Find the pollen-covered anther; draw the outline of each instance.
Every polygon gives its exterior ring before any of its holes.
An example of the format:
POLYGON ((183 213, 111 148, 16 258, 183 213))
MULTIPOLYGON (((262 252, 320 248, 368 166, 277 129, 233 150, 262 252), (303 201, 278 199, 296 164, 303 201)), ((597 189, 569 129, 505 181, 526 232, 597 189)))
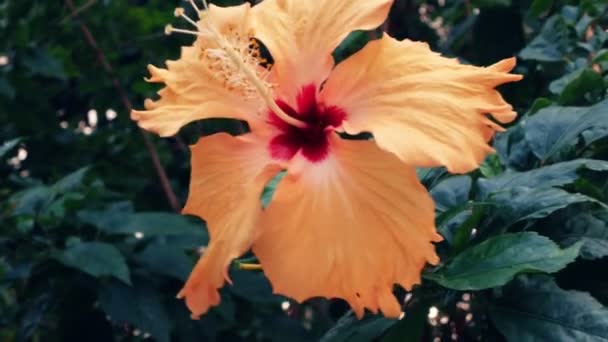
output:
POLYGON ((176 17, 180 17, 185 14, 185 12, 184 8, 178 7, 179 8, 175 8, 174 12, 174 16, 176 17))
POLYGON ((165 27, 165 34, 182 33, 197 36, 197 44, 201 49, 200 58, 207 67, 213 77, 217 79, 229 90, 237 92, 247 99, 255 99, 260 100, 280 118, 287 123, 297 127, 308 127, 306 123, 288 115, 275 102, 273 92, 273 86, 267 82, 268 72, 267 66, 264 66, 265 60, 261 60, 259 44, 252 38, 256 34, 250 29, 246 31, 239 30, 237 25, 229 25, 223 29, 216 26, 213 18, 209 17, 209 9, 206 0, 202 0, 204 11, 199 10, 193 0, 189 0, 199 18, 199 23, 187 16, 182 8, 176 8, 174 14, 186 20, 196 28, 191 30, 174 28, 170 24, 165 27))

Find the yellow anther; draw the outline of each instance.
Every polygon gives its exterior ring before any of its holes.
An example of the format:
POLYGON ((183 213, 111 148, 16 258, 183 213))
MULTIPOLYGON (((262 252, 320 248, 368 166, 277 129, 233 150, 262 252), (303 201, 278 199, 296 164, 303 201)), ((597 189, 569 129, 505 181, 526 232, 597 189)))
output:
POLYGON ((213 18, 209 17, 207 1, 202 0, 205 11, 201 12, 193 0, 188 0, 196 12, 203 25, 200 25, 186 15, 184 9, 180 7, 176 8, 173 14, 177 17, 181 17, 195 26, 196 30, 177 29, 168 24, 165 28, 165 34, 178 33, 184 33, 202 37, 203 44, 200 58, 206 60, 207 67, 214 75, 218 81, 222 82, 225 88, 232 91, 238 91, 247 98, 253 99, 255 94, 264 101, 267 107, 286 123, 301 128, 308 127, 306 123, 290 116, 281 109, 276 103, 272 92, 273 88, 266 80, 269 73, 259 66, 267 61, 260 57, 259 42, 252 38, 253 32, 243 37, 235 25, 228 25, 226 34, 222 34, 212 22, 213 18))
POLYGON ((184 15, 185 11, 184 8, 178 7, 179 8, 175 8, 174 12, 174 16, 176 17, 180 17, 180 16, 184 15))

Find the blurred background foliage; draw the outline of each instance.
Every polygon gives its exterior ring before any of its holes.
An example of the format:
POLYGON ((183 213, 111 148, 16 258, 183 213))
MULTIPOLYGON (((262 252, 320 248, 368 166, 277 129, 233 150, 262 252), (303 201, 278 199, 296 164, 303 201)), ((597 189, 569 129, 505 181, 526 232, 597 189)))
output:
MULTIPOLYGON (((163 26, 173 21, 173 8, 183 4, 177 0, 94 0, 42 1, 4 0, 0 5, 0 339, 4 341, 458 341, 608 341, 608 102, 605 95, 608 83, 607 2, 596 0, 440 0, 436 1, 396 0, 384 29, 395 37, 426 41, 437 51, 480 66, 514 55, 520 57, 516 72, 526 75, 524 81, 500 89, 521 114, 517 122, 495 139, 496 154, 490 155, 479 170, 467 175, 449 175, 442 169, 419 169, 419 176, 436 200, 438 228, 446 240, 437 246, 443 264, 425 270, 423 284, 410 292, 395 288, 407 314, 399 321, 369 314, 359 322, 341 300, 315 299, 299 304, 274 295, 263 273, 239 270, 237 261, 231 272, 234 285, 222 289, 222 304, 197 321, 191 320, 185 306, 175 296, 208 240, 203 221, 175 214, 175 207, 184 202, 189 178, 189 153, 187 147, 201 136, 220 131, 238 132, 241 124, 223 120, 209 120, 191 124, 170 140, 142 135, 127 114, 132 102, 138 107, 158 89, 144 82, 146 63, 158 65, 179 55, 179 46, 190 42, 189 37, 163 36, 163 26), (169 178, 166 185, 159 176, 159 164, 169 178), (166 186, 176 193, 177 205, 167 195, 166 186)), ((352 33, 333 54, 339 62, 379 35, 377 31, 352 33)), ((211 1, 225 7, 242 1, 211 1)))

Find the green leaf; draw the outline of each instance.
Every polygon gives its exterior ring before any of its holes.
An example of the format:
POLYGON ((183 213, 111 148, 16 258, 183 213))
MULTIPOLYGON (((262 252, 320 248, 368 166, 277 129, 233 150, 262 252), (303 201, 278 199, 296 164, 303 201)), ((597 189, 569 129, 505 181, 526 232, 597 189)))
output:
POLYGON ((284 178, 287 173, 286 171, 281 171, 270 180, 265 186, 262 192, 261 199, 262 204, 263 208, 267 208, 271 201, 278 185, 283 178, 284 178))
POLYGON ((491 238, 462 252, 447 264, 427 276, 445 287, 458 290, 480 290, 504 285, 517 275, 522 273, 541 272, 552 273, 558 271, 576 259, 581 247, 580 243, 566 249, 560 249, 558 245, 549 239, 534 232, 524 232, 522 233, 509 233, 491 238))
POLYGON ((594 20, 594 18, 585 13, 582 16, 577 23, 575 27, 575 29, 579 38, 584 38, 584 36, 588 28, 594 20))
POLYGON ((448 174, 446 169, 442 167, 435 168, 417 168, 416 171, 417 176, 421 183, 423 183, 428 189, 432 189, 435 186, 448 174))
POLYGON ((573 208, 572 212, 567 212, 554 218, 545 223, 543 232, 562 245, 569 246, 581 242, 583 243, 581 250, 581 257, 588 259, 596 259, 608 256, 608 211, 604 210, 596 211, 581 211, 577 208, 573 208))
POLYGON ((531 116, 538 112, 539 110, 550 106, 554 104, 553 101, 547 98, 542 97, 536 99, 526 114, 527 116, 531 116))
POLYGON ((537 160, 532 152, 527 140, 525 138, 525 132, 521 124, 513 127, 503 133, 499 133, 494 140, 494 146, 503 165, 508 168, 512 168, 518 170, 526 170, 531 168, 537 160))
POLYGON ((336 64, 342 61, 358 51, 366 45, 370 40, 370 32, 366 31, 358 30, 350 33, 340 44, 333 53, 334 60, 336 61, 336 64))
POLYGON ((15 215, 21 215, 28 214, 34 216, 39 213, 52 202, 54 195, 53 191, 48 186, 35 186, 14 194, 10 197, 9 202, 12 208, 12 213, 15 215))
POLYGON ((62 264, 79 270, 95 277, 112 276, 117 278, 130 285, 130 276, 128 267, 124 258, 117 248, 109 244, 98 242, 83 242, 73 244, 60 253, 56 257, 62 264))
POLYGON ((438 211, 443 212, 451 208, 453 208, 467 202, 469 198, 469 193, 471 188, 472 182, 471 178, 468 176, 452 176, 454 177, 447 178, 439 183, 431 189, 430 193, 434 200, 438 211))
POLYGON ((511 6, 511 0, 472 0, 471 2, 475 7, 482 8, 496 7, 499 6, 506 7, 511 6))
POLYGON ((580 170, 589 170, 599 172, 608 171, 608 161, 585 159, 577 159, 575 160, 558 163, 525 172, 507 172, 497 177, 490 179, 479 179, 477 185, 480 198, 486 198, 492 193, 506 190, 518 187, 538 187, 536 188, 557 187, 572 184, 581 177, 580 170))
POLYGON ((277 342, 283 342, 287 341, 292 342, 310 342, 315 341, 310 331, 305 328, 300 321, 292 319, 291 318, 281 314, 277 314, 265 318, 262 323, 260 328, 260 332, 267 337, 264 341, 277 342))
POLYGON ((421 304, 405 310, 405 316, 393 325, 380 340, 380 342, 419 342, 423 340, 425 328, 427 325, 428 315, 430 304, 428 303, 419 303, 421 304))
POLYGON ((496 216, 500 218, 502 222, 502 230, 505 230, 513 224, 527 220, 538 219, 546 217, 556 211, 577 203, 594 203, 602 206, 606 206, 600 202, 583 194, 570 193, 564 190, 556 188, 537 188, 517 187, 504 192, 499 192, 490 198, 496 203, 496 216))
POLYGON ((273 294, 272 288, 267 278, 260 272, 255 272, 230 269, 230 277, 234 285, 230 287, 230 291, 239 296, 253 302, 260 303, 269 303, 273 304, 278 303, 283 300, 283 297, 273 294))
POLYGON ((608 341, 608 310, 587 293, 576 291, 567 291, 558 287, 550 277, 545 276, 523 277, 506 288, 490 306, 490 316, 499 331, 510 341, 516 342, 527 341, 586 341, 591 342, 608 341))
POLYGON ((560 105, 571 105, 591 103, 596 102, 602 98, 606 88, 605 83, 601 75, 593 70, 588 68, 581 68, 558 79, 552 82, 549 87, 550 91, 560 96, 558 101, 560 105))
POLYGON ((82 187, 84 182, 87 175, 90 170, 90 166, 85 166, 65 176, 56 182, 52 187, 53 191, 60 193, 64 193, 76 190, 81 187, 82 187))
POLYGON ((518 55, 523 59, 534 60, 542 62, 555 62, 564 61, 566 56, 571 50, 576 40, 576 36, 574 32, 563 17, 558 15, 554 15, 546 21, 540 32, 518 55))
POLYGON ((60 61, 54 58, 44 49, 39 48, 37 49, 32 49, 29 54, 26 55, 23 60, 24 65, 29 69, 32 74, 39 75, 51 78, 55 78, 61 80, 65 80, 67 76, 63 66, 60 61))
POLYGON ((129 201, 122 201, 120 202, 112 202, 105 205, 100 209, 83 209, 77 213, 77 217, 83 222, 94 226, 103 231, 111 231, 115 229, 115 227, 123 225, 133 213, 133 204, 129 201))
POLYGON ((16 91, 12 85, 6 78, 2 77, 0 77, 0 95, 2 95, 6 97, 11 100, 14 99, 15 95, 16 95, 16 91))
POLYGON ((194 263, 191 258, 187 256, 181 248, 174 248, 173 246, 159 243, 151 243, 144 250, 136 254, 134 258, 135 261, 144 266, 149 270, 157 274, 165 275, 171 277, 184 281, 187 279, 194 265, 194 263))
POLYGON ((526 140, 529 144, 533 152, 541 161, 545 161, 563 150, 567 147, 571 147, 579 141, 579 136, 585 131, 594 128, 608 129, 608 100, 607 100, 590 107, 563 107, 555 106, 542 109, 538 113, 531 117, 526 119, 521 125, 524 127, 526 140))
POLYGON ((487 178, 491 178, 499 175, 504 172, 504 170, 501 164, 500 159, 497 154, 490 154, 480 166, 479 169, 482 175, 487 178))
POLYGON ((141 330, 142 334, 149 333, 158 341, 165 342, 170 342, 170 319, 161 301, 161 294, 150 288, 145 286, 135 288, 116 282, 102 283, 99 295, 100 306, 110 318, 111 322, 116 322, 120 326, 126 322, 141 330))
POLYGON ((362 320, 358 320, 354 314, 349 311, 320 339, 320 342, 350 342, 354 341, 361 342, 373 341, 384 333, 388 329, 396 323, 397 321, 378 316, 365 316, 362 320))
POLYGON ((17 138, 10 140, 3 143, 0 147, 0 159, 5 157, 5 155, 13 150, 22 140, 22 138, 17 138))
POLYGON ((145 212, 130 214, 121 211, 120 207, 116 208, 107 208, 113 212, 112 219, 103 219, 103 211, 86 211, 80 214, 80 218, 95 226, 106 233, 111 234, 124 234, 133 235, 137 234, 141 238, 146 238, 158 236, 169 236, 188 235, 195 239, 199 240, 201 245, 205 244, 208 239, 204 224, 195 221, 188 217, 182 215, 162 212, 145 212))
POLYGON ((552 6, 554 1, 552 0, 534 0, 531 5, 529 10, 531 15, 538 17, 542 14, 549 11, 550 10, 552 6))

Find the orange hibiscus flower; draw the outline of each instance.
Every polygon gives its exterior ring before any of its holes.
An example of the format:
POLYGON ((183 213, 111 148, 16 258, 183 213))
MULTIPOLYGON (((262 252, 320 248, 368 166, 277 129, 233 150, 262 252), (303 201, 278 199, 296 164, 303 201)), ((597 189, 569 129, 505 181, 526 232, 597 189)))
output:
POLYGON ((180 9, 175 12, 195 27, 191 30, 168 27, 168 31, 195 34, 194 45, 182 48, 181 59, 167 62, 167 70, 150 66, 151 82, 165 83, 158 101, 147 100, 143 111, 132 111, 132 117, 141 127, 168 137, 193 120, 221 117, 248 121, 251 132, 237 137, 221 133, 202 138, 192 148, 192 172, 189 197, 183 212, 206 219, 211 242, 180 293, 196 318, 221 301, 218 290, 228 278, 227 270, 233 259, 252 249, 276 292, 301 301, 314 296, 344 298, 360 318, 366 309, 392 317, 400 316, 401 308, 391 291, 396 283, 408 289, 420 282, 421 271, 427 262, 436 265, 439 261, 433 243, 442 239, 435 229, 433 200, 416 178, 415 167, 445 166, 451 172, 462 173, 474 170, 492 149, 487 143, 501 127, 490 118, 505 124, 517 115, 494 88, 503 83, 520 80, 522 76, 510 74, 516 59, 507 59, 486 68, 465 65, 432 52, 427 44, 383 36, 336 66, 331 53, 350 31, 374 29, 384 22, 393 0, 266 0, 252 8, 249 4, 224 8, 212 6, 200 9, 190 0, 199 17, 195 22, 180 9), (281 170, 287 170, 268 207, 263 208, 259 197, 265 185, 281 170), (272 68, 261 59, 257 40, 263 43, 273 57, 272 68), (357 134, 371 132, 373 140, 345 140, 338 133, 357 134))

